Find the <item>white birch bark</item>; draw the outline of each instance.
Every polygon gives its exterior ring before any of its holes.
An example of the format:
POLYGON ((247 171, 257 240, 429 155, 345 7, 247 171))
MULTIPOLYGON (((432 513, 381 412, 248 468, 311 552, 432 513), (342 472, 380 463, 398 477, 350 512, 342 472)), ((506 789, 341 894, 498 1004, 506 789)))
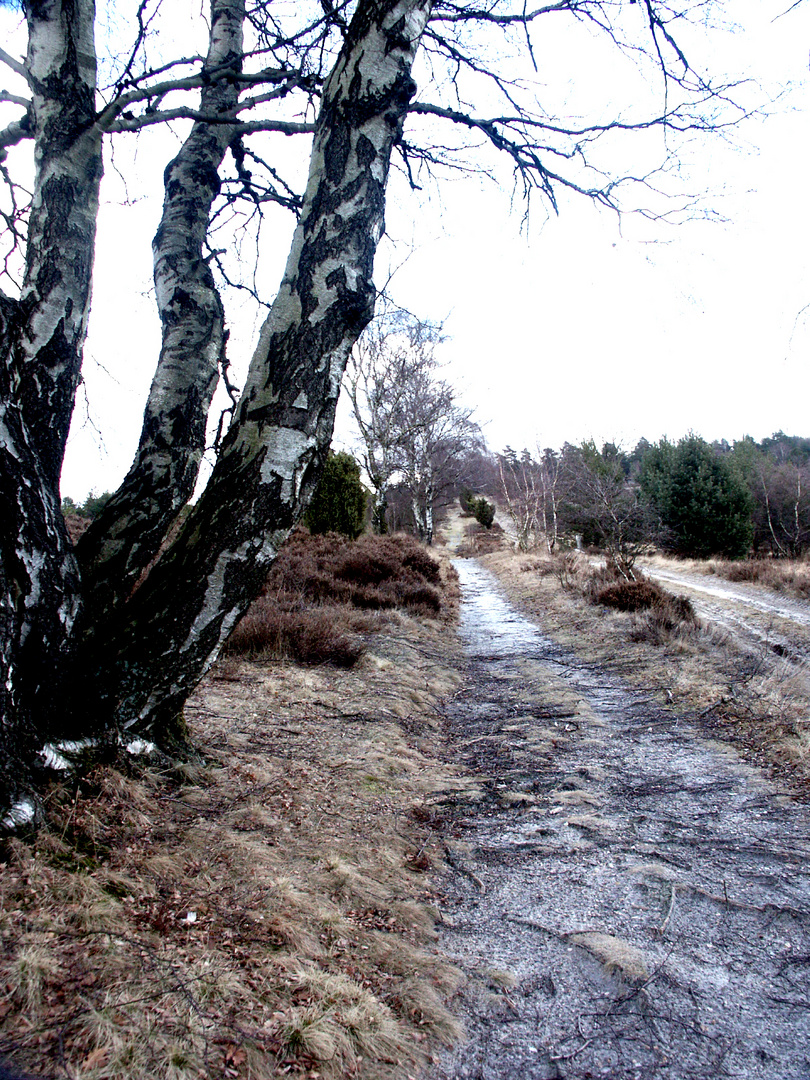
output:
POLYGON ((107 636, 103 665, 94 669, 89 655, 86 691, 102 713, 125 725, 155 730, 172 721, 261 585, 280 545, 308 502, 329 445, 342 375, 351 346, 371 317, 374 303, 373 258, 384 227, 384 198, 391 151, 415 88, 410 71, 430 7, 428 0, 361 0, 351 21, 338 61, 325 87, 313 145, 310 174, 301 216, 279 292, 261 333, 241 400, 209 484, 174 545, 156 564, 107 636))
MULTIPOLYGON (((153 242, 155 290, 162 327, 162 348, 146 407, 138 451, 127 478, 79 543, 89 613, 96 627, 116 605, 129 597, 141 574, 157 553, 171 523, 193 493, 205 445, 207 417, 225 348, 224 311, 211 271, 202 254, 212 203, 220 188, 218 171, 233 136, 233 124, 196 123, 164 175, 165 197, 161 222, 153 242)), ((210 43, 203 72, 210 79, 201 92, 200 111, 207 116, 234 114, 239 96, 239 84, 227 75, 241 72, 245 0, 212 0, 210 43)))
POLYGON ((24 780, 17 765, 27 757, 23 749, 57 723, 53 705, 69 656, 73 626, 80 607, 78 572, 60 510, 59 475, 78 381, 89 310, 99 184, 102 170, 100 133, 95 126, 95 56, 93 40, 94 5, 91 0, 46 0, 25 6, 30 40, 26 65, 32 94, 30 121, 33 129, 36 178, 29 221, 25 270, 19 302, 3 297, 0 360, 0 555, 3 571, 0 603, 2 714, 0 757, 16 769, 5 785, 10 789, 24 780))

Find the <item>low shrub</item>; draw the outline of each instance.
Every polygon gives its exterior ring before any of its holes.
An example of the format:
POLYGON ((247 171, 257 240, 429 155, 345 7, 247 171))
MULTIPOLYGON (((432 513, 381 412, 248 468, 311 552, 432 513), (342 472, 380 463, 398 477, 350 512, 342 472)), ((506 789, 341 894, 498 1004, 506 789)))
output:
POLYGON ((303 520, 312 533, 338 532, 355 539, 363 530, 365 518, 366 492, 361 482, 361 467, 351 454, 344 451, 334 452, 330 450, 319 481, 303 520))
POLYGON ((627 581, 623 580, 607 586, 597 591, 594 598, 597 603, 623 611, 632 612, 651 608, 660 601, 664 591, 657 586, 646 580, 627 581))
POLYGON ((384 581, 396 578, 401 570, 400 562, 392 557, 389 552, 370 549, 368 545, 356 545, 341 555, 334 564, 333 572, 340 581, 358 586, 377 585, 384 581))
POLYGON ((363 640, 357 635, 370 628, 367 616, 359 613, 400 608, 419 615, 436 616, 442 612, 441 578, 439 565, 414 538, 403 535, 362 537, 354 542, 335 532, 313 537, 304 528, 295 531, 281 550, 263 591, 233 632, 225 648, 228 654, 291 658, 302 663, 352 666, 363 653, 363 640))
POLYGON ((473 515, 478 523, 486 529, 490 529, 493 524, 496 510, 494 504, 488 502, 484 497, 473 500, 471 504, 471 508, 473 515))
POLYGON ((420 575, 430 584, 439 585, 441 578, 440 568, 437 561, 421 546, 416 545, 405 553, 402 562, 404 567, 412 569, 420 575))
POLYGON ((487 530, 476 522, 465 527, 465 539, 459 547, 457 552, 460 557, 473 557, 499 550, 503 545, 505 537, 503 528, 496 523, 487 530))
POLYGON ((232 633, 225 650, 225 654, 263 657, 288 658, 304 664, 330 664, 336 667, 348 668, 353 666, 364 653, 363 640, 348 627, 341 611, 313 608, 297 612, 281 609, 278 603, 265 596, 258 599, 232 633))
POLYGON ((616 577, 616 572, 608 568, 602 568, 593 572, 587 584, 586 596, 594 603, 643 617, 634 621, 632 635, 635 640, 644 640, 659 643, 683 629, 689 631, 697 627, 698 621, 691 601, 686 597, 673 594, 643 576, 631 581, 616 577))

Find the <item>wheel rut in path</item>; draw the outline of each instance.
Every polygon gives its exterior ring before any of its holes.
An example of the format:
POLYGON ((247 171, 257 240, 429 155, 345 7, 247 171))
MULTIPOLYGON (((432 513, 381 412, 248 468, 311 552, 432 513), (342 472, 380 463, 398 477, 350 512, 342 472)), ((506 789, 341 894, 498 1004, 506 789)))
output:
POLYGON ((491 574, 472 560, 459 560, 463 597, 460 632, 470 657, 465 688, 448 707, 446 719, 453 754, 480 778, 480 799, 452 809, 447 849, 451 870, 443 884, 441 947, 472 975, 463 1002, 469 1041, 428 1072, 430 1080, 509 1078, 744 1078, 748 1080, 810 1080, 810 830, 806 805, 792 800, 736 756, 666 710, 655 697, 565 653, 506 602, 491 574))

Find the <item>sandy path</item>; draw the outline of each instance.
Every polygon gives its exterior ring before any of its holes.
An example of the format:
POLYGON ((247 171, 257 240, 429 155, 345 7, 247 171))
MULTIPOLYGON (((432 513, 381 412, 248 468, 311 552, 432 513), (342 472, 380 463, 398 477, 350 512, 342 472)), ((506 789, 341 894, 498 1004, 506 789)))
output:
POLYGON ((803 627, 810 627, 810 603, 802 600, 785 597, 765 589, 730 583, 717 578, 709 579, 701 575, 671 570, 644 564, 643 568, 648 575, 670 585, 674 584, 683 589, 702 594, 756 610, 796 624, 803 627))
POLYGON ((567 655, 510 606, 487 571, 471 560, 458 562, 464 594, 461 631, 470 659, 466 688, 447 710, 447 724, 454 755, 482 778, 484 797, 464 808, 450 807, 452 873, 439 903, 446 919, 439 946, 474 975, 465 1002, 470 1042, 430 1073, 431 1080, 454 1078, 694 1078, 739 1077, 748 1080, 810 1078, 810 829, 805 806, 791 802, 728 749, 709 743, 646 695, 567 655))

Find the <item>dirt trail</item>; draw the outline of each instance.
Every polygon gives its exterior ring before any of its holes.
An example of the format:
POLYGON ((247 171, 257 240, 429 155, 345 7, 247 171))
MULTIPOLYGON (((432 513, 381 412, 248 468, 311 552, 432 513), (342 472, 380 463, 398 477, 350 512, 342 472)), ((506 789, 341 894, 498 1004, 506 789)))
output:
POLYGON ((710 596, 731 601, 786 620, 805 627, 810 627, 810 603, 802 600, 780 596, 767 590, 749 586, 735 585, 717 578, 709 579, 702 575, 672 570, 644 564, 644 569, 650 576, 678 586, 710 596))
POLYGON ((769 647, 779 655, 802 664, 810 659, 810 602, 783 596, 766 589, 744 584, 735 584, 719 579, 644 563, 644 572, 670 589, 674 587, 690 596, 699 618, 726 629, 742 645, 754 650, 769 647))
POLYGON ((447 709, 448 734, 456 757, 482 778, 482 796, 463 809, 451 807, 450 875, 439 903, 445 920, 439 947, 474 975, 464 1001, 470 1041, 427 1075, 433 1080, 456 1078, 691 1078, 739 1077, 748 1080, 810 1078, 810 830, 806 806, 791 801, 728 749, 707 741, 645 693, 577 660, 549 640, 505 600, 492 576, 473 560, 457 562, 463 590, 461 634, 470 658, 466 685, 447 709))

